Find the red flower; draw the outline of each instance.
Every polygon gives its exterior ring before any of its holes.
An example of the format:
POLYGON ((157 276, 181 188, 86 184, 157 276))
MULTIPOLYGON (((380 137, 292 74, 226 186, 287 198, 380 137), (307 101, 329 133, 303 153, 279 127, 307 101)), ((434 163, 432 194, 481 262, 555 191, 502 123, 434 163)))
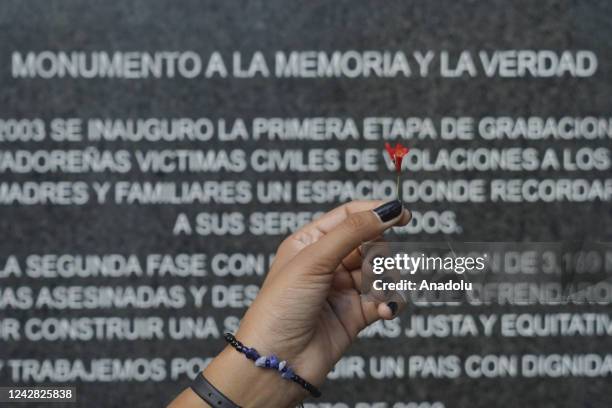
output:
POLYGON ((395 165, 396 171, 399 173, 401 170, 402 161, 405 155, 409 153, 409 148, 402 145, 398 142, 394 148, 386 141, 385 147, 391 159, 395 165))

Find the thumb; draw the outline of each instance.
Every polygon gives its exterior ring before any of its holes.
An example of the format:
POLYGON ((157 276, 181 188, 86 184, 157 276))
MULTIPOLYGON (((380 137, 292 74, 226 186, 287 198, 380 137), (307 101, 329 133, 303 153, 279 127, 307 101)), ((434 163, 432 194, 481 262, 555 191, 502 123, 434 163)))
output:
POLYGON ((386 203, 372 210, 359 212, 351 214, 341 223, 318 240, 301 251, 294 260, 298 267, 303 267, 310 274, 331 274, 344 258, 364 242, 375 239, 387 229, 397 224, 405 225, 409 221, 411 216, 398 199, 386 203))

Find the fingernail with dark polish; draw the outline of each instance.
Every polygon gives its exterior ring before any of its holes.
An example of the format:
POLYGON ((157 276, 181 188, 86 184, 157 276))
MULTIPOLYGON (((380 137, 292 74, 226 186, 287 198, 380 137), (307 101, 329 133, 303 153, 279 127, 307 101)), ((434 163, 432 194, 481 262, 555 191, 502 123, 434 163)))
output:
POLYGON ((403 209, 402 203, 398 200, 394 200, 386 203, 374 209, 374 212, 378 215, 382 222, 386 222, 391 220, 395 218, 400 215, 403 209))
POLYGON ((387 305, 390 309, 392 313, 392 316, 395 316, 397 312, 398 308, 398 304, 396 302, 392 301, 390 302, 388 302, 387 305))

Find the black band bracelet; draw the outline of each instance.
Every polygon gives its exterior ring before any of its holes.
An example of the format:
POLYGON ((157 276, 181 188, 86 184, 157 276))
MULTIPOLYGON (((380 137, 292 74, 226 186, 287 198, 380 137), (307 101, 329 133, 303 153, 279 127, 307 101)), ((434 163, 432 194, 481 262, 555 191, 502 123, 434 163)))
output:
POLYGON ((234 403, 216 388, 204 377, 203 372, 200 372, 193 381, 190 387, 198 396, 212 407, 225 408, 242 408, 234 403))
POLYGON ((244 346, 241 342, 237 340, 233 334, 229 333, 225 333, 224 338, 229 344, 239 352, 245 355, 249 359, 255 362, 256 367, 269 368, 278 370, 282 378, 295 382, 310 393, 314 397, 320 397, 321 393, 318 388, 305 380, 294 372, 288 365, 286 361, 280 361, 275 355, 267 356, 261 356, 254 348, 244 346))

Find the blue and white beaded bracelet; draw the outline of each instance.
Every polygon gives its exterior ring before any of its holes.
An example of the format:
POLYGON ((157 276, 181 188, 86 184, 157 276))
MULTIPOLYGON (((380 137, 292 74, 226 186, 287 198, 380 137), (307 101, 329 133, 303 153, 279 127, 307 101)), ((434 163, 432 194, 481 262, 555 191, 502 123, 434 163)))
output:
POLYGON ((320 397, 321 393, 318 388, 308 382, 298 375, 291 369, 286 361, 282 360, 282 362, 276 355, 265 356, 261 356, 256 349, 244 345, 236 339, 234 335, 230 333, 225 333, 224 336, 225 340, 234 348, 239 352, 243 354, 250 360, 254 361, 256 366, 263 368, 268 368, 278 370, 280 373, 282 378, 293 381, 305 389, 314 397, 320 397))

